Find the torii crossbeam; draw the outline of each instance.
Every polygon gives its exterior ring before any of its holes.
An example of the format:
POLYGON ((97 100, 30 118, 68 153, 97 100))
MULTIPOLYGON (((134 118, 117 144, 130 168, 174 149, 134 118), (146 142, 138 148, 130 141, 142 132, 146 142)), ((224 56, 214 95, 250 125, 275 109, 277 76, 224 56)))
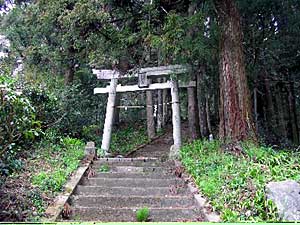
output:
POLYGON ((180 65, 170 65, 168 66, 153 67, 143 68, 137 70, 129 72, 128 74, 122 75, 116 70, 99 70, 93 69, 93 73, 97 76, 98 79, 105 80, 110 80, 110 85, 104 88, 94 88, 94 94, 104 93, 108 93, 108 100, 106 110, 106 114, 102 141, 101 148, 107 154, 109 150, 111 138, 111 134, 113 125, 113 118, 115 106, 116 93, 119 92, 145 91, 152 90, 171 89, 172 107, 172 113, 173 135, 174 144, 171 148, 170 153, 170 158, 177 158, 179 155, 179 150, 181 146, 181 130, 179 97, 178 92, 178 88, 196 87, 196 82, 181 83, 180 82, 178 86, 178 82, 172 79, 164 83, 158 83, 148 84, 148 78, 168 76, 172 74, 181 74, 189 72, 189 67, 180 65), (118 79, 127 79, 133 77, 139 77, 139 85, 134 85, 122 86, 117 84, 118 79))

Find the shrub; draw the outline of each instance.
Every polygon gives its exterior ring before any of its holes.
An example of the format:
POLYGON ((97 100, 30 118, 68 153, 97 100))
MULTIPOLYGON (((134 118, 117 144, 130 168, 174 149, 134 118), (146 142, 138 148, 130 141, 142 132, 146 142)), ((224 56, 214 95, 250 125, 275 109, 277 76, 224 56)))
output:
POLYGON ((36 116, 36 112, 34 108, 31 104, 29 100, 26 96, 20 95, 16 90, 16 86, 14 80, 8 77, 3 76, 0 80, 0 85, 6 86, 0 90, 0 173, 3 175, 7 175, 11 173, 13 169, 19 169, 21 165, 20 161, 18 160, 18 156, 20 153, 24 153, 23 149, 31 145, 32 141, 34 141, 41 133, 41 123, 37 120, 36 116))

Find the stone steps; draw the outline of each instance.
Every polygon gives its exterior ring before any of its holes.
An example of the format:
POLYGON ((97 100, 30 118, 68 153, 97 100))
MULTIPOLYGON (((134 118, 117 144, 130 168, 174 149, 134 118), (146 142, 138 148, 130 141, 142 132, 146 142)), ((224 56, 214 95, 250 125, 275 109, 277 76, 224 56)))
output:
POLYGON ((96 172, 95 176, 93 177, 98 178, 141 178, 160 179, 166 179, 170 178, 170 173, 164 172, 155 172, 157 173, 145 172, 141 173, 135 172, 127 173, 109 172, 96 172))
POLYGON ((160 208, 181 207, 192 207, 194 204, 194 200, 192 196, 134 196, 99 196, 101 195, 95 196, 84 196, 74 196, 72 199, 71 204, 79 207, 87 207, 110 208, 141 208, 145 206, 152 208, 160 208))
MULTIPOLYGON (((170 169, 165 167, 153 166, 131 166, 113 165, 109 165, 108 167, 108 171, 106 172, 121 173, 163 173, 161 172, 166 173, 170 172, 170 169)), ((95 164, 97 165, 93 165, 93 169, 97 172, 104 172, 101 170, 103 165, 99 165, 95 164)))
POLYGON ((84 177, 76 188, 69 201, 72 211, 69 221, 129 222, 136 222, 136 210, 146 207, 150 212, 149 220, 153 222, 203 221, 203 215, 201 210, 197 207, 193 196, 182 179, 176 177, 172 171, 172 162, 163 162, 154 158, 116 158, 112 159, 108 158, 98 160, 93 163, 93 168, 95 172, 95 176, 91 177, 84 177), (100 172, 104 164, 108 172, 100 172))
MULTIPOLYGON (((75 194, 80 195, 95 195, 93 196, 102 195, 106 195, 104 194, 110 195, 123 196, 121 195, 128 196, 135 195, 146 196, 166 196, 173 195, 173 192, 172 192, 170 187, 150 187, 152 188, 146 187, 114 187, 92 186, 88 186, 78 185, 75 191, 75 194)), ((184 195, 188 194, 188 190, 185 188, 177 188, 176 191, 176 195, 184 195)))
POLYGON ((125 166, 144 167, 155 167, 168 166, 171 164, 168 162, 162 162, 158 160, 150 159, 130 160, 130 158, 117 158, 113 160, 111 159, 101 159, 94 162, 93 165, 97 168, 104 165, 111 166, 125 166))
MULTIPOLYGON (((136 212, 139 208, 121 208, 105 209, 97 207, 76 207, 72 209, 72 213, 70 219, 72 221, 87 221, 110 222, 128 222, 137 221, 136 216, 136 212)), ((149 218, 150 221, 168 222, 189 221, 195 221, 200 220, 203 218, 202 214, 200 210, 194 207, 186 207, 182 208, 178 207, 178 208, 172 207, 174 208, 149 208, 150 215, 149 218)))
POLYGON ((82 185, 92 186, 96 186, 117 187, 169 187, 173 185, 184 186, 184 184, 183 180, 174 178, 172 179, 162 179, 142 178, 88 178, 90 179, 85 179, 82 181, 82 185))

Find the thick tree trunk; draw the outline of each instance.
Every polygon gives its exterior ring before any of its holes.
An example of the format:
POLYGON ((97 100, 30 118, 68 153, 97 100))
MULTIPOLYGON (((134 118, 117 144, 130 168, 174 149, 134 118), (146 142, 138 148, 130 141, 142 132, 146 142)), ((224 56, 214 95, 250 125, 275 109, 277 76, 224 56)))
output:
POLYGON ((219 133, 220 139, 226 142, 234 142, 251 139, 256 139, 256 135, 252 117, 249 89, 247 83, 245 68, 244 55, 242 47, 242 33, 240 21, 240 16, 237 8, 233 0, 214 0, 218 14, 221 33, 220 42, 220 60, 219 64, 220 76, 220 105, 219 109, 220 115, 220 120, 219 133))
POLYGON ((153 111, 153 100, 152 91, 146 91, 146 100, 147 122, 147 128, 148 138, 153 139, 155 135, 155 125, 153 111))

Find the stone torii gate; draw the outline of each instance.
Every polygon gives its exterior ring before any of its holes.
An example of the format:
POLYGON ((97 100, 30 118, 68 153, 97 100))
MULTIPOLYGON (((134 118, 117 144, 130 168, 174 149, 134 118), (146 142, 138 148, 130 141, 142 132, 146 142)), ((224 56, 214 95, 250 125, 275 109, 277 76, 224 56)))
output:
POLYGON ((169 158, 173 159, 179 157, 179 150, 181 146, 181 131, 180 110, 178 90, 180 88, 196 87, 196 83, 193 81, 185 83, 178 82, 172 79, 164 83, 150 83, 148 79, 169 76, 173 74, 182 74, 188 72, 188 67, 180 65, 170 65, 168 66, 142 68, 129 74, 121 75, 117 70, 101 70, 93 69, 93 74, 97 75, 97 78, 101 80, 110 80, 110 85, 104 88, 94 88, 94 94, 101 94, 108 93, 108 97, 102 142, 101 149, 107 154, 110 146, 113 123, 113 117, 115 108, 116 96, 116 92, 126 92, 145 91, 154 90, 171 89, 172 107, 172 113, 173 135, 174 144, 171 146, 169 158), (138 85, 132 85, 122 86, 117 84, 118 79, 127 79, 134 77, 138 78, 138 85))

